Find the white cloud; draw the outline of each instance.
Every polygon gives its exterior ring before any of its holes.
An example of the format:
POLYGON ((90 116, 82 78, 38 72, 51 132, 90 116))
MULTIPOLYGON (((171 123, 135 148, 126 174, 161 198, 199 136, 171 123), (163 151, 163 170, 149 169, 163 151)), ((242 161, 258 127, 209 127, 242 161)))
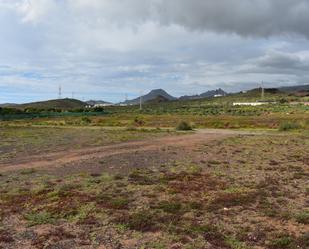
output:
POLYGON ((17 6, 17 10, 22 16, 22 20, 25 22, 30 22, 37 23, 41 21, 45 18, 47 18, 52 11, 57 8, 57 2, 53 0, 24 0, 15 5, 17 6))

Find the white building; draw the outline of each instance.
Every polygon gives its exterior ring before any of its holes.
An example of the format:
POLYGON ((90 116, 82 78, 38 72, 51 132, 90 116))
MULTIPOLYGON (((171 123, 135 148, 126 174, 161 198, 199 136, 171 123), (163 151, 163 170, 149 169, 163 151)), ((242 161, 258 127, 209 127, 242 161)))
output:
POLYGON ((237 102, 233 103, 233 106, 259 106, 269 104, 269 102, 237 102))
POLYGON ((111 103, 105 103, 103 104, 96 104, 92 107, 102 107, 113 106, 113 104, 111 103))

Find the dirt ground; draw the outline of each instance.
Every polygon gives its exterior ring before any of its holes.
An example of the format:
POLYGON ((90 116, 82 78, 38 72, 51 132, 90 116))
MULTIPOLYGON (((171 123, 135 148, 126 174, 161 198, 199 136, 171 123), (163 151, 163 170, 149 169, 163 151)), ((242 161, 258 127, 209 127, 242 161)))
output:
POLYGON ((125 248, 131 249, 138 248, 203 249, 218 248, 235 249, 248 248, 261 249, 308 248, 309 234, 308 194, 309 164, 309 135, 303 134, 206 129, 193 132, 152 136, 141 140, 133 139, 123 142, 119 141, 109 144, 79 148, 66 147, 64 151, 50 150, 43 153, 31 153, 27 156, 23 153, 7 159, 0 164, 0 248, 98 248, 102 249, 125 248))
MULTIPOLYGON (((49 152, 26 156, 27 155, 17 155, 6 163, 0 163, 0 173, 17 170, 40 168, 38 169, 59 170, 59 168, 65 167, 69 168, 73 165, 85 165, 83 164, 90 160, 92 165, 95 160, 106 160, 106 165, 115 156, 120 162, 123 157, 132 164, 140 164, 139 159, 137 155, 140 153, 144 155, 144 158, 148 160, 151 155, 156 155, 155 158, 164 158, 169 157, 176 158, 171 155, 184 150, 188 152, 197 146, 204 143, 211 142, 232 136, 250 134, 258 135, 259 133, 241 131, 204 129, 191 134, 187 134, 174 136, 168 136, 139 141, 134 141, 118 143, 110 145, 90 147, 91 148, 73 149, 67 148, 63 151, 59 152, 49 152)), ((120 173, 124 168, 119 168, 120 173)), ((87 167, 83 170, 87 171, 89 168, 87 167)), ((113 170, 118 171, 117 166, 113 170)))

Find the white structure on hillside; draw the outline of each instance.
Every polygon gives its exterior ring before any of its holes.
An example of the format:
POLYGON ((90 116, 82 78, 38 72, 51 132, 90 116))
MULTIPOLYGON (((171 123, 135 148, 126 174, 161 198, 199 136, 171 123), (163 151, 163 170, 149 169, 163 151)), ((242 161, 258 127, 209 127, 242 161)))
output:
POLYGON ((269 104, 269 102, 237 102, 233 103, 233 106, 259 106, 269 104))
POLYGON ((113 104, 111 103, 102 103, 100 104, 96 104, 92 107, 102 107, 113 106, 113 104))

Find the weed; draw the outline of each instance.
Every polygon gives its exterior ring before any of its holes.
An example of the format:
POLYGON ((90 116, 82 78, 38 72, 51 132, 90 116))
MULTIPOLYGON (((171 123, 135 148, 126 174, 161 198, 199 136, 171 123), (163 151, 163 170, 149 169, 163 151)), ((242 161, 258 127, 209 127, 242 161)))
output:
POLYGON ((189 208, 195 210, 201 210, 203 208, 203 204, 200 202, 193 201, 189 203, 189 208))
POLYGON ((306 233, 300 236, 297 240, 298 248, 301 248, 303 245, 303 248, 309 248, 309 232, 306 233))
POLYGON ((153 241, 149 243, 148 242, 147 247, 142 247, 141 249, 149 248, 156 249, 166 249, 167 247, 167 246, 164 242, 160 241, 153 241))
POLYGON ((220 162, 215 160, 211 160, 207 162, 211 165, 219 165, 222 163, 220 162))
POLYGON ((127 209, 130 202, 130 201, 128 198, 119 196, 115 197, 110 194, 106 193, 100 193, 97 197, 97 202, 103 207, 111 209, 127 209))
POLYGON ((68 183, 69 184, 65 184, 61 186, 60 187, 58 190, 58 195, 61 197, 69 196, 70 195, 79 188, 80 188, 80 185, 76 184, 68 183))
POLYGON ((126 129, 126 131, 137 131, 137 128, 135 126, 131 125, 132 126, 128 126, 126 129))
POLYGON ((193 165, 189 165, 186 169, 186 171, 190 174, 197 175, 202 173, 202 169, 199 165, 191 164, 193 165))
POLYGON ((208 206, 208 210, 213 211, 227 207, 225 208, 236 206, 241 206, 243 207, 249 204, 255 203, 254 202, 256 195, 256 194, 253 190, 252 192, 236 193, 238 192, 220 192, 215 196, 213 200, 211 200, 208 206))
POLYGON ((3 243, 10 243, 14 242, 14 239, 12 235, 7 231, 0 229, 0 245, 3 241, 3 243))
POLYGON ((73 219, 75 220, 82 221, 86 219, 90 214, 94 212, 96 208, 94 203, 89 203, 87 204, 82 206, 77 210, 76 215, 74 215, 73 219))
POLYGON ((226 237, 225 240, 226 244, 230 246, 233 249, 248 249, 248 248, 244 243, 239 241, 236 239, 232 237, 226 237))
POLYGON ((40 211, 42 212, 33 212, 25 214, 24 217, 28 222, 28 225, 31 226, 39 225, 44 224, 51 224, 55 222, 55 218, 53 217, 51 213, 44 211, 40 211))

